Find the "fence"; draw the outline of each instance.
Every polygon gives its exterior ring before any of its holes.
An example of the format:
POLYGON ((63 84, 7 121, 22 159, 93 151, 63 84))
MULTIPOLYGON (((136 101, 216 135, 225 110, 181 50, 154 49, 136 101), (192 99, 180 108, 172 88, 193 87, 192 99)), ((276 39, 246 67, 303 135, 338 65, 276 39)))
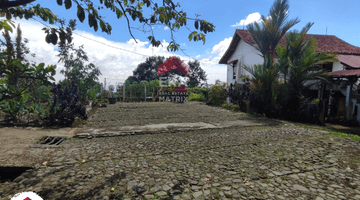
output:
POLYGON ((147 81, 143 81, 139 83, 135 82, 131 84, 127 81, 128 82, 118 84, 116 88, 116 93, 115 91, 114 96, 118 98, 119 101, 127 102, 140 101, 154 101, 158 98, 159 92, 159 85, 158 80, 154 80, 149 82, 147 81))

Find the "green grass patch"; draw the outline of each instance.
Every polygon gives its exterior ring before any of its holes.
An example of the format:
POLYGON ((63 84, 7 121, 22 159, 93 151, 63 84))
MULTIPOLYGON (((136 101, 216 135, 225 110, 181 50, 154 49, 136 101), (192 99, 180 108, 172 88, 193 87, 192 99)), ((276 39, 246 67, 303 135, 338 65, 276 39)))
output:
POLYGON ((339 136, 345 138, 350 138, 355 141, 360 141, 360 136, 352 134, 341 132, 325 128, 316 128, 303 125, 296 125, 296 126, 308 129, 315 129, 325 131, 333 135, 339 136))

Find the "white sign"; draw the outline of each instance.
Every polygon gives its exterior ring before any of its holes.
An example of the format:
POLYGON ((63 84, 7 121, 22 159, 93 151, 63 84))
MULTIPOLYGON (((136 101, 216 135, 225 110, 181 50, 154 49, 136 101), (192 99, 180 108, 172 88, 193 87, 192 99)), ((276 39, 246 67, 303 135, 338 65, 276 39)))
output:
POLYGON ((15 194, 13 198, 10 199, 12 200, 43 200, 42 198, 35 193, 33 192, 23 192, 21 193, 15 194))

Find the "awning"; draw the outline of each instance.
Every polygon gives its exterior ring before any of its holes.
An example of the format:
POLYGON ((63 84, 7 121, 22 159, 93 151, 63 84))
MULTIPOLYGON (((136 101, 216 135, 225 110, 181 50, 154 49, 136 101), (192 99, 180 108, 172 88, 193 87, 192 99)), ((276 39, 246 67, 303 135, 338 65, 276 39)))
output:
POLYGON ((360 56, 354 55, 343 55, 341 54, 337 56, 337 57, 341 63, 353 68, 360 68, 360 56))
POLYGON ((352 70, 343 70, 332 72, 332 76, 335 77, 342 77, 355 76, 359 76, 360 78, 360 69, 356 69, 352 70))
POLYGON ((233 60, 226 64, 228 64, 229 65, 238 61, 238 59, 234 60, 233 60))

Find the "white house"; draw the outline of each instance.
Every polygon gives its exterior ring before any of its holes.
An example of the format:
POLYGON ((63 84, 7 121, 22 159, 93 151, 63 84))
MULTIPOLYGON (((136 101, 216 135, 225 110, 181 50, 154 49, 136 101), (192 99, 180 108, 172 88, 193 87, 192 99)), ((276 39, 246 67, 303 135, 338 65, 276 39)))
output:
MULTIPOLYGON (((346 109, 346 117, 349 118, 355 114, 357 114, 357 120, 360 121, 360 97, 356 91, 357 85, 359 85, 360 69, 360 48, 349 44, 333 35, 321 35, 307 34, 305 39, 314 38, 318 41, 318 52, 329 52, 338 53, 338 62, 324 64, 322 67, 333 73, 333 79, 338 79, 338 85, 327 85, 326 90, 336 90, 342 92, 346 109)), ((227 50, 218 63, 227 65, 227 84, 242 83, 240 75, 251 75, 244 69, 244 65, 250 66, 263 63, 263 58, 258 50, 255 49, 255 43, 247 30, 241 30, 237 29, 227 50)), ((283 37, 278 44, 285 44, 285 40, 283 37)), ((311 88, 317 90, 319 86, 311 88)))

